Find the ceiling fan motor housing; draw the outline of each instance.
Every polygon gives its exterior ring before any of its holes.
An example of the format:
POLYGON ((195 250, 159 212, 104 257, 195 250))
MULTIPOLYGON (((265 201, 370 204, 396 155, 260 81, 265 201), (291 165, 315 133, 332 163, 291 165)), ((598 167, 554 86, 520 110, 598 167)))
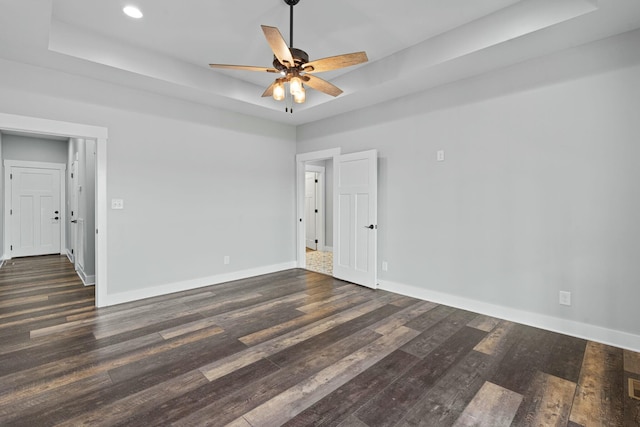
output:
MULTIPOLYGON (((294 48, 290 48, 291 53, 294 60, 294 64, 292 68, 298 68, 305 64, 309 62, 309 55, 304 51, 300 49, 294 48)), ((279 62, 279 61, 274 54, 273 66, 279 71, 286 71, 287 67, 279 62)))

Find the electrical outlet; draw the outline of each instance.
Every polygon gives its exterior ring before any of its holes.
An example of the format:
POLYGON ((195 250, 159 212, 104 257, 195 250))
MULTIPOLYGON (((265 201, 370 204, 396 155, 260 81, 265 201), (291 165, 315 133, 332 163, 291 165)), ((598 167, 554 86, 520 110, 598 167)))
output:
POLYGON ((445 151, 443 150, 438 150, 437 153, 437 160, 438 162, 442 162, 445 161, 445 151))
POLYGON ((386 272, 387 270, 388 272, 388 263, 385 261, 383 261, 382 264, 382 270, 386 272))
POLYGON ((229 265, 230 263, 230 256, 224 256, 224 263, 225 265, 229 265))
POLYGON ((112 199, 111 204, 111 208, 114 209, 124 209, 124 200, 122 199, 112 199))
POLYGON ((569 306, 571 306, 571 293, 566 291, 560 291, 559 294, 559 304, 569 306))

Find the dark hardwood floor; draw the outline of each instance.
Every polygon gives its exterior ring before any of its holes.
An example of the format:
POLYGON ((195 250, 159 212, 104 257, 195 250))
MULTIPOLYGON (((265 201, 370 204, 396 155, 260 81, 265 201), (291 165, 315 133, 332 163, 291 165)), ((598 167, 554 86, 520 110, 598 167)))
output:
POLYGON ((10 260, 0 271, 0 426, 98 425, 111 426, 193 426, 208 425, 259 426, 579 426, 640 426, 640 401, 629 397, 629 379, 640 380, 640 354, 381 291, 374 291, 299 269, 101 309, 94 309, 93 288, 83 286, 65 257, 50 256, 10 260))

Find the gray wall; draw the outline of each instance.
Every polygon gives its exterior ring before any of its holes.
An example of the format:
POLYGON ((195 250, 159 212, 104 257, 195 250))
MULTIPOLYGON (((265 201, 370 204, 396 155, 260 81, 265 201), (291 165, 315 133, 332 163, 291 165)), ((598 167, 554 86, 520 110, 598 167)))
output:
POLYGON ((401 285, 557 319, 565 319, 638 335, 640 327, 636 314, 640 295, 640 173, 639 162, 640 109, 640 30, 536 60, 480 77, 298 128, 298 153, 341 147, 345 153, 375 148, 379 150, 379 262, 388 261, 389 272, 378 271, 390 290, 401 285), (572 291, 573 305, 568 307, 558 305, 558 290, 572 291), (446 162, 436 162, 436 151, 442 149, 446 151, 446 162))
POLYGON ((3 77, 0 81, 0 112, 107 127, 109 132, 107 151, 107 199, 124 198, 124 210, 108 210, 107 222, 108 265, 107 270, 109 296, 128 292, 149 291, 155 287, 259 268, 289 264, 295 262, 295 128, 267 121, 81 77, 0 59, 3 77), (225 255, 232 257, 229 266, 222 263, 225 255))
POLYGON ((67 164, 67 151, 68 141, 63 141, 32 137, 4 134, 2 142, 3 146, 3 159, 8 160, 31 161, 67 164))

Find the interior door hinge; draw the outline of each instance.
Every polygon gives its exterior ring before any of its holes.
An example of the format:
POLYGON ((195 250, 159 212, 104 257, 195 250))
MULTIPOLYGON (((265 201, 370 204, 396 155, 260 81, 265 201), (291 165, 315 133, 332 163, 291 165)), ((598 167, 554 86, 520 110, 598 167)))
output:
POLYGON ((10 215, 12 215, 12 209, 10 209, 10 215))
POLYGON ((317 245, 319 243, 318 239, 316 239, 315 242, 317 245))
POLYGON ((315 213, 318 213, 318 209, 315 209, 315 213))
POLYGON ((12 179, 12 172, 10 175, 10 179, 12 179))
POLYGON ((13 246, 11 244, 10 248, 11 252, 13 250, 13 246))
POLYGON ((316 179, 315 182, 316 183, 320 182, 316 179))

